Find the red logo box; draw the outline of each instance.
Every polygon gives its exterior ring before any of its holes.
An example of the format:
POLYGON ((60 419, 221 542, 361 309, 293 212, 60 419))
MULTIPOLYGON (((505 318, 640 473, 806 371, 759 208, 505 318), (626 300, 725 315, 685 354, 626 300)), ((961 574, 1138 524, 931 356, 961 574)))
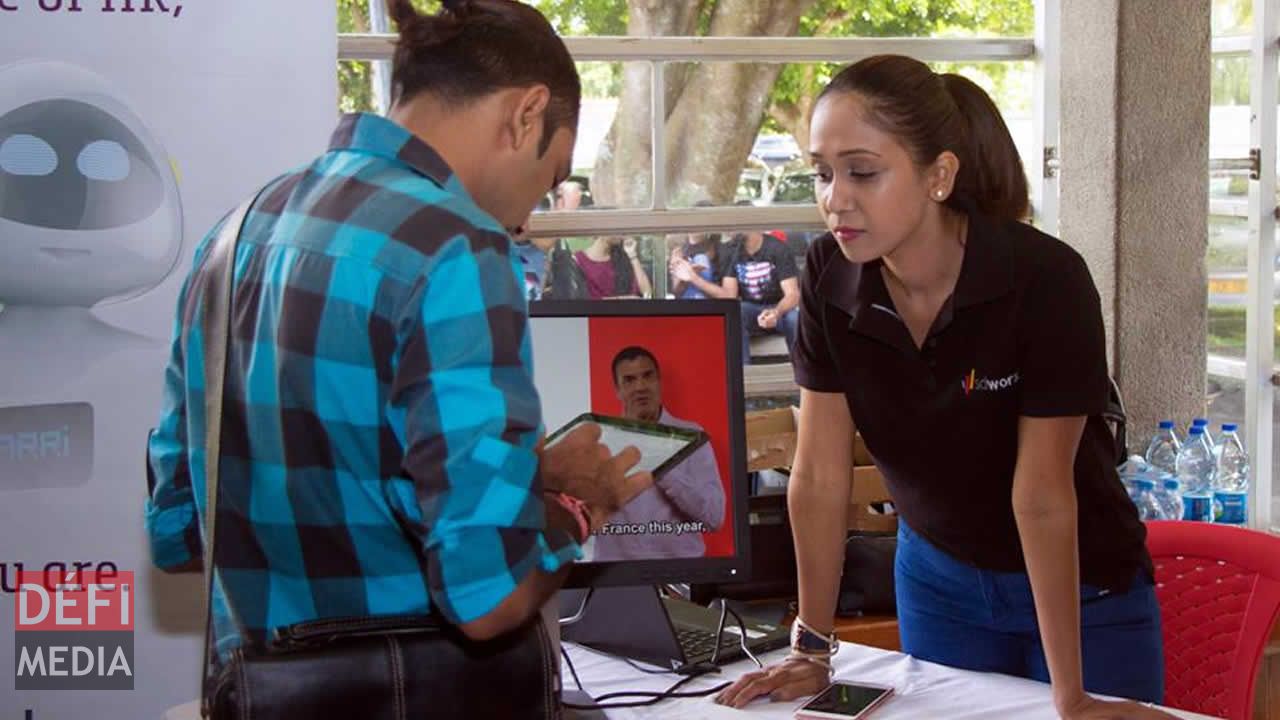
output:
POLYGON ((74 632, 95 631, 134 631, 134 575, 133 571, 51 569, 44 571, 24 571, 18 574, 18 589, 15 605, 15 632, 46 631, 74 632))

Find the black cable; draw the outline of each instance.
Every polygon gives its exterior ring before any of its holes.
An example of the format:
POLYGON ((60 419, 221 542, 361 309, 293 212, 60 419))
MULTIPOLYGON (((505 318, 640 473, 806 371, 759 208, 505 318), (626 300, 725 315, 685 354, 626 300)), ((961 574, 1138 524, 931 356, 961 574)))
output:
MULTIPOLYGON (((716 663, 719 657, 727 615, 731 613, 738 625, 740 649, 759 667, 763 667, 762 662, 746 647, 747 632, 744 620, 737 612, 729 608, 725 598, 721 598, 721 610, 716 631, 715 646, 710 660, 705 667, 698 668, 662 692, 646 691, 624 691, 609 693, 593 699, 592 704, 562 703, 562 707, 579 710, 601 710, 651 706, 668 699, 705 697, 718 692, 732 685, 732 681, 722 683, 705 690, 679 692, 679 688, 693 680, 705 675, 720 672, 716 663), (626 697, 648 698, 643 700, 605 703, 606 701, 626 697)), ((579 690, 586 693, 566 650, 562 644, 561 651, 568 664, 579 690)), ((667 674, 671 671, 659 671, 642 668, 629 658, 621 658, 631 667, 649 674, 667 674)))
MULTIPOLYGON (((740 632, 740 646, 745 655, 756 664, 758 668, 763 669, 763 664, 748 648, 746 643, 747 637, 747 631, 742 617, 734 610, 728 608, 728 612, 732 614, 738 625, 740 632)), ((722 599, 722 623, 723 621, 723 609, 727 609, 726 601, 722 599)), ((717 651, 719 643, 719 636, 717 639, 717 651)))
POLYGON ((605 694, 596 699, 593 704, 561 703, 566 708, 581 710, 601 710, 622 708, 651 706, 667 699, 705 697, 729 687, 732 683, 726 682, 704 690, 680 692, 678 690, 687 683, 707 673, 707 672, 687 676, 664 691, 659 692, 645 691, 624 691, 605 694), (640 697, 649 699, 623 702, 605 703, 605 701, 624 697, 640 697))
POLYGON ((560 645, 561 653, 568 665, 573 678, 579 690, 580 691, 586 693, 585 689, 567 652, 563 644, 560 645))
POLYGON ((714 666, 718 662, 724 630, 727 611, 728 611, 727 600, 721 597, 721 609, 715 635, 714 648, 709 662, 714 666))

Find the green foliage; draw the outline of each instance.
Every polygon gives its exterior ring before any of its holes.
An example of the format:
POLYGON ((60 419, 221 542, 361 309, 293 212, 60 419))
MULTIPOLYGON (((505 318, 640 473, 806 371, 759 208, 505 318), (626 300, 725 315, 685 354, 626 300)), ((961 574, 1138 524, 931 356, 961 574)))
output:
POLYGON ((365 112, 374 112, 378 110, 374 105, 374 98, 372 78, 372 66, 371 62, 355 61, 338 61, 339 108, 342 113, 365 112))
POLYGON ((1213 0, 1211 30, 1213 36, 1234 35, 1245 35, 1250 33, 1252 24, 1253 10, 1253 0, 1213 0))
MULTIPOLYGON (((801 21, 798 35, 835 37, 1028 36, 1033 33, 1034 13, 1032 0, 820 0, 801 21)), ((626 35, 628 19, 628 0, 532 0, 563 35, 626 35)), ((1010 63, 957 64, 937 63, 938 71, 961 71, 992 92, 1001 108, 1022 111, 1029 100, 1025 91, 1028 70, 1010 63)), ((839 64, 795 65, 784 68, 773 89, 773 106, 795 105, 800 99, 814 96, 839 68, 839 64)), ((371 72, 367 63, 340 63, 339 79, 343 110, 372 109, 371 72)), ((585 63, 581 65, 586 97, 617 97, 621 82, 621 63, 585 63)), ((338 32, 369 32, 368 0, 338 0, 338 32)), ((705 3, 700 32, 706 33, 715 0, 705 3)), ((438 10, 438 0, 413 0, 423 13, 438 10)), ((783 131, 774 119, 768 119, 764 131, 783 131)), ((1215 0, 1219 3, 1245 3, 1249 0, 1215 0)))
POLYGON ((1211 105, 1249 105, 1250 91, 1249 56, 1220 56, 1213 58, 1212 65, 1211 92, 1211 105))
MULTIPOLYGON (((1246 308, 1242 306, 1222 306, 1210 305, 1208 309, 1208 318, 1207 349, 1210 354, 1244 357, 1246 345, 1246 308)), ((1280 357, 1280 305, 1273 310, 1277 331, 1277 356, 1280 357)))
MULTIPOLYGON (((1031 0, 821 0, 801 21, 798 35, 825 37, 899 37, 1030 36, 1034 30, 1034 8, 1031 0)), ((984 63, 980 64, 934 63, 934 69, 940 72, 961 72, 992 93, 998 105, 1005 110, 1029 110, 1029 93, 1024 92, 1026 72, 1008 63, 984 63)), ((840 70, 841 64, 825 63, 815 67, 808 65, 788 65, 780 75, 774 89, 773 104, 782 106, 795 105, 803 98, 812 98, 840 70)), ((776 132, 784 130, 771 118, 764 129, 776 132)))
POLYGON ((626 35, 628 19, 628 6, 626 0, 535 0, 531 3, 539 9, 562 35, 626 35))

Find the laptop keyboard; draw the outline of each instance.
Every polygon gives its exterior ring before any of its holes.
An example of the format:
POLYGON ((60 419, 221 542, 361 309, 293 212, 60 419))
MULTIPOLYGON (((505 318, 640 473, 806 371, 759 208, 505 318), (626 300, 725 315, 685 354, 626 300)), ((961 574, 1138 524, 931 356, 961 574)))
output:
MULTIPOLYGON (((677 626, 675 630, 678 641, 687 658, 700 658, 704 656, 709 658, 715 648, 716 632, 707 629, 684 626, 677 626)), ((732 657, 741 654, 741 650, 738 633, 726 631, 721 637, 721 657, 732 657)), ((748 647, 752 647, 752 642, 748 640, 748 647)))

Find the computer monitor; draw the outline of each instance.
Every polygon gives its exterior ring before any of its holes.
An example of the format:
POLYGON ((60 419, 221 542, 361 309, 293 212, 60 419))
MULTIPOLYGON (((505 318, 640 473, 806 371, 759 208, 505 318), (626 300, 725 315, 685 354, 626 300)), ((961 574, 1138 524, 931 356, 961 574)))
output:
POLYGON ((534 375, 548 434, 586 413, 705 432, 707 440, 614 516, 584 546, 584 560, 574 567, 565 586, 574 587, 726 582, 744 579, 750 567, 747 515, 747 484, 739 303, 731 300, 613 300, 605 301, 543 301, 530 304, 534 375))
MULTIPOLYGON (((539 301, 529 305, 534 372, 547 432, 552 434, 586 413, 618 419, 615 425, 639 424, 640 430, 686 437, 691 429, 699 433, 699 445, 611 518, 584 546, 584 558, 572 568, 565 587, 588 589, 561 593, 560 612, 564 639, 675 669, 703 667, 712 651, 706 643, 709 610, 659 597, 655 586, 678 584, 714 584, 748 580, 750 561, 740 307, 736 300, 688 300, 539 301)), ((771 627, 746 630, 751 635, 785 643, 785 631, 771 627)), ((602 440, 609 445, 615 433, 607 425, 602 440)), ((712 645, 732 645, 731 638, 712 638, 712 645)), ((654 466, 661 457, 641 461, 654 466)))

